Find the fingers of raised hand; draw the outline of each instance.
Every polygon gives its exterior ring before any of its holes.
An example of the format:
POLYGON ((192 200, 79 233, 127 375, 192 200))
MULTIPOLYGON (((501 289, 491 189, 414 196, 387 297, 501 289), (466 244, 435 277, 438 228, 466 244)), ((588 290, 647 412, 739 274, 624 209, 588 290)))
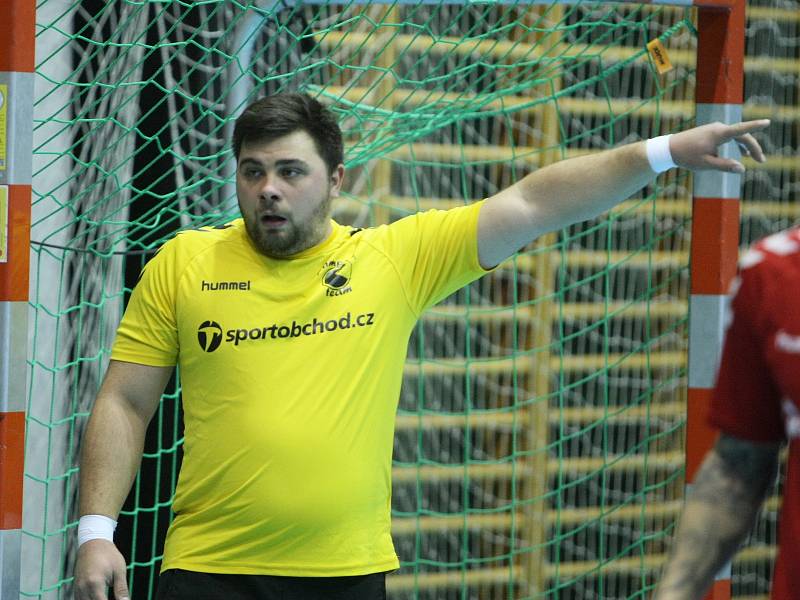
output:
POLYGON ((756 161, 763 162, 765 158, 761 147, 752 133, 763 129, 769 125, 770 121, 765 119, 727 125, 719 122, 705 125, 674 135, 670 145, 675 162, 680 166, 695 170, 711 169, 734 173, 743 173, 745 169, 742 163, 732 158, 720 156, 720 147, 734 140, 742 151, 742 154, 751 156, 756 161))
POLYGON ((737 138, 746 134, 751 134, 764 129, 770 125, 770 119, 760 119, 758 120, 754 120, 741 122, 725 126, 726 127, 725 138, 730 139, 737 138))
POLYGON ((755 160, 758 162, 765 162, 765 157, 760 145, 752 134, 748 133, 737 137, 735 139, 743 155, 751 156, 755 160))
POLYGON ((705 155, 702 160, 702 165, 697 168, 700 169, 711 169, 733 173, 744 173, 745 169, 743 165, 738 161, 733 159, 721 157, 716 155, 705 155))
POLYGON ((768 127, 770 123, 770 119, 759 119, 761 120, 746 121, 724 126, 718 130, 720 135, 719 144, 725 143, 730 140, 735 140, 743 155, 748 155, 759 162, 763 162, 765 159, 762 149, 758 142, 752 134, 768 127))

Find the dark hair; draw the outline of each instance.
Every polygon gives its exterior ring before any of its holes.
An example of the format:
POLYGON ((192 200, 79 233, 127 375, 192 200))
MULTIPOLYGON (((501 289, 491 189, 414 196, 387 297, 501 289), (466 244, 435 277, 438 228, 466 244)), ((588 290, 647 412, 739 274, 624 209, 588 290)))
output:
POLYGON ((343 148, 342 133, 332 112, 317 100, 304 93, 281 93, 262 98, 250 104, 236 120, 232 140, 234 155, 238 161, 242 145, 246 142, 269 142, 299 130, 307 132, 314 141, 318 152, 327 165, 330 174, 343 162, 343 148))

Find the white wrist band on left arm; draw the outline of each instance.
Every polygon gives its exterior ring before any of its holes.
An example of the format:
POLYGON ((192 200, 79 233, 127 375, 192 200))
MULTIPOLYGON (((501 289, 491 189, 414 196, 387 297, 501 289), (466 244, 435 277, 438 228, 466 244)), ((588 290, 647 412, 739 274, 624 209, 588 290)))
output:
POLYGON ((672 134, 669 134, 646 140, 646 152, 649 164, 652 170, 657 173, 661 173, 677 166, 673 160, 669 146, 669 139, 672 134))
POLYGON ((113 542, 113 535, 117 522, 111 518, 101 515, 87 515, 80 517, 78 527, 78 545, 79 547, 86 542, 95 539, 102 539, 113 542))

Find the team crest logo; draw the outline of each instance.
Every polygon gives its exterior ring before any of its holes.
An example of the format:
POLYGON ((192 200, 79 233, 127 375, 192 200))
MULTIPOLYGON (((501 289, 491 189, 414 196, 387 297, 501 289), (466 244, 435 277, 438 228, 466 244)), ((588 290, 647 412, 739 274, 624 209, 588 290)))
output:
POLYGON ((351 292, 352 264, 350 261, 331 260, 323 264, 321 282, 326 288, 326 296, 339 296, 351 292))
POLYGON ((200 325, 197 332, 198 342, 202 350, 208 353, 214 352, 220 345, 222 341, 222 329, 218 322, 207 320, 200 325))

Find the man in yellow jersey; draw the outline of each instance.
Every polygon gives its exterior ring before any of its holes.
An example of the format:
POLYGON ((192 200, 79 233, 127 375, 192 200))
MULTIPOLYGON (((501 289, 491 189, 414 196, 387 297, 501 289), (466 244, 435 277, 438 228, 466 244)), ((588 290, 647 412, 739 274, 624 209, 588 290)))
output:
POLYGON ((331 201, 339 195, 344 176, 342 136, 332 114, 313 98, 300 94, 281 94, 256 101, 237 119, 233 137, 237 192, 242 218, 222 226, 182 232, 165 244, 145 267, 120 325, 107 373, 93 409, 83 445, 80 490, 79 554, 74 572, 77 600, 105 600, 109 586, 118 600, 128 597, 124 559, 112 542, 114 523, 138 468, 146 429, 174 366, 180 365, 185 421, 184 457, 174 503, 175 518, 167 534, 158 599, 375 600, 385 597, 385 573, 399 567, 390 533, 391 462, 394 421, 408 339, 421 312, 500 263, 539 235, 600 214, 650 182, 658 171, 674 166, 742 172, 741 163, 716 156, 718 146, 735 138, 759 162, 765 158, 751 133, 767 126, 767 121, 705 126, 541 168, 486 201, 446 211, 427 211, 384 226, 359 231, 331 221, 331 201))

